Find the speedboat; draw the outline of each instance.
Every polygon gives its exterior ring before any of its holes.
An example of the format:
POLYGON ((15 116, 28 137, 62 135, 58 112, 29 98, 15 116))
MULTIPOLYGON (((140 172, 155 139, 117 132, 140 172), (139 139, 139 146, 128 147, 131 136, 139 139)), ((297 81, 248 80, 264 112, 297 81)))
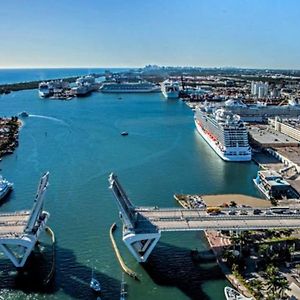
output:
POLYGON ((4 199, 7 195, 13 188, 13 183, 11 183, 9 182, 0 175, 0 200, 4 199))
POLYGON ((125 131, 120 134, 123 136, 127 136, 128 134, 129 133, 125 131))
POLYGON ((232 288, 227 286, 227 287, 224 288, 224 292, 226 299, 227 300, 253 300, 253 298, 250 298, 246 297, 236 290, 232 288))
POLYGON ((18 114, 20 115, 18 116, 23 117, 27 117, 30 115, 25 111, 22 112, 18 114))
POLYGON ((90 283, 90 288, 94 291, 99 293, 101 290, 101 286, 98 280, 94 277, 93 273, 92 272, 92 277, 90 283))

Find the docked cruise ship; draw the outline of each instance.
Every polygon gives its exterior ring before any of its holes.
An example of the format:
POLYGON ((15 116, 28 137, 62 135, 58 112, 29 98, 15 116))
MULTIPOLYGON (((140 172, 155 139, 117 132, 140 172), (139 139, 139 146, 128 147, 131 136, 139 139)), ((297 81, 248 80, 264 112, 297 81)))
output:
POLYGON ((65 81, 61 80, 54 80, 56 81, 42 82, 40 83, 38 88, 39 94, 40 97, 44 98, 48 97, 53 96, 54 93, 60 92, 60 91, 69 87, 69 83, 65 81))
POLYGON ((194 117, 197 130, 204 139, 223 160, 228 161, 247 161, 251 160, 251 149, 248 142, 248 135, 247 130, 243 122, 241 121, 239 116, 226 111, 221 108, 214 111, 208 108, 197 108, 195 112, 195 117, 194 117))
POLYGON ((73 94, 77 96, 85 96, 92 92, 93 91, 95 91, 99 89, 99 85, 96 81, 94 76, 90 75, 89 75, 78 78, 76 81, 76 86, 71 89, 73 94))
POLYGON ((104 82, 100 88, 100 91, 104 93, 140 93, 159 92, 161 88, 157 85, 153 83, 145 81, 131 82, 119 82, 114 81, 110 82, 104 82))
POLYGON ((242 121, 249 122, 261 122, 265 120, 269 117, 273 117, 277 116, 285 118, 291 118, 300 116, 300 104, 295 100, 289 100, 287 105, 267 105, 266 103, 258 101, 254 104, 246 104, 240 99, 230 99, 225 102, 224 107, 225 111, 230 111, 234 114, 238 114, 242 121))
POLYGON ((169 80, 165 80, 161 85, 161 89, 162 93, 163 94, 165 98, 170 99, 175 99, 179 97, 179 86, 178 82, 174 82, 169 80))

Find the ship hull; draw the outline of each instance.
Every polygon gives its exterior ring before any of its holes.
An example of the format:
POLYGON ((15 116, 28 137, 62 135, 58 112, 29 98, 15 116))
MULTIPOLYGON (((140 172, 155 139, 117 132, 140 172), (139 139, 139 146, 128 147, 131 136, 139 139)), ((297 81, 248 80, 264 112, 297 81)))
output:
POLYGON ((162 91, 162 93, 166 99, 178 99, 179 95, 179 92, 175 91, 177 92, 173 91, 175 92, 170 92, 162 91))
POLYGON ((251 154, 247 155, 234 155, 230 156, 230 157, 225 155, 218 146, 202 128, 198 123, 197 119, 195 119, 195 122, 196 128, 198 132, 202 137, 209 145, 219 156, 221 158, 225 161, 239 162, 242 161, 250 161, 251 159, 251 154))

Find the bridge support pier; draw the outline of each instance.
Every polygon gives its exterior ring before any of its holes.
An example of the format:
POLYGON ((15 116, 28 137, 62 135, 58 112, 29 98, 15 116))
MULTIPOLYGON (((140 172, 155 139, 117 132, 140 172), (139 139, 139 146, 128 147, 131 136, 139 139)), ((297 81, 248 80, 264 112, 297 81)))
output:
POLYGON ((3 240, 0 244, 0 248, 7 257, 8 257, 15 267, 20 268, 24 266, 35 245, 35 241, 33 240, 23 241, 25 240, 8 240, 6 242, 4 241, 3 240))
POLYGON ((158 232, 152 233, 137 233, 133 232, 123 233, 123 241, 131 253, 135 258, 138 262, 146 262, 146 261, 156 245, 159 240, 161 236, 161 234, 159 230, 158 232))

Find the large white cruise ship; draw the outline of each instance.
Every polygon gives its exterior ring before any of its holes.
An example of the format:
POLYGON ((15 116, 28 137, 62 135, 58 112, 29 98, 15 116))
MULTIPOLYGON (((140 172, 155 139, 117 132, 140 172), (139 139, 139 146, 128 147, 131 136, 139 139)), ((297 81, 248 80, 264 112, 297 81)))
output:
POLYGON ((162 82, 161 87, 162 94, 163 94, 165 98, 170 99, 175 99, 179 97, 179 86, 178 82, 174 82, 169 80, 164 80, 166 81, 162 82))
POLYGON ((214 111, 214 112, 208 108, 197 108, 194 117, 197 130, 204 139, 223 160, 228 161, 247 161, 251 160, 251 149, 248 142, 248 135, 247 130, 244 124, 240 119, 238 115, 235 115, 220 108, 214 111))
POLYGON ((114 82, 103 82, 99 90, 104 93, 140 93, 159 92, 161 88, 157 85, 153 83, 145 81, 131 82, 118 82, 112 81, 114 82))

